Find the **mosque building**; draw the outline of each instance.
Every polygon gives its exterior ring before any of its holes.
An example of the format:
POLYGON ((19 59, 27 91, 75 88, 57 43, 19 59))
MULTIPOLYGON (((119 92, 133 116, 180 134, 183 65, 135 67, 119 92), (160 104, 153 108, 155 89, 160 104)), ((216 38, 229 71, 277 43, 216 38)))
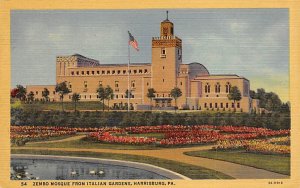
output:
MULTIPOLYGON (((254 109, 258 108, 258 101, 251 98, 249 94, 250 88, 250 81, 243 77, 233 74, 210 74, 205 66, 197 62, 187 63, 182 62, 183 51, 182 50, 182 40, 178 37, 174 35, 174 24, 167 18, 160 24, 160 36, 156 37, 152 37, 152 63, 132 63, 128 66, 127 64, 103 64, 96 60, 77 54, 66 56, 56 56, 56 83, 66 82, 67 86, 72 92, 64 96, 64 101, 71 101, 72 94, 75 92, 80 94, 80 101, 100 101, 96 90, 101 86, 105 87, 109 86, 113 89, 114 97, 110 102, 110 107, 114 108, 129 104, 125 94, 128 87, 132 94, 129 101, 130 105, 136 110, 143 110, 148 109, 151 104, 154 109, 166 110, 175 108, 175 100, 171 97, 170 92, 174 87, 178 87, 182 92, 182 96, 177 99, 177 105, 179 109, 201 110, 230 111, 234 109, 243 112, 249 112, 254 109), (241 93, 241 100, 235 103, 227 98, 232 86, 237 86, 241 93), (148 88, 153 88, 156 92, 152 102, 147 96, 148 88)), ((35 99, 42 99, 42 92, 46 87, 50 92, 49 97, 51 101, 60 101, 59 95, 55 91, 55 85, 27 85, 27 93, 32 91, 35 95, 35 99)))

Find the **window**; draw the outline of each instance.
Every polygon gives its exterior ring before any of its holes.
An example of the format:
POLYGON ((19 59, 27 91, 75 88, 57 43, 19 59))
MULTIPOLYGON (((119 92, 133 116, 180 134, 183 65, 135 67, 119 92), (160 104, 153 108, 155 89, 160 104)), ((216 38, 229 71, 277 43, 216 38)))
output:
POLYGON ((38 95, 38 91, 36 91, 36 95, 38 95))
POLYGON ((91 95, 89 96, 90 98, 91 100, 91 95))
POLYGON ((210 93, 210 87, 209 83, 206 83, 205 88, 205 93, 210 93))
POLYGON ((181 51, 179 48, 177 52, 178 56, 178 60, 180 60, 182 56, 181 51))
POLYGON ((223 108, 223 103, 220 103, 220 107, 223 108))
POLYGON ((53 91, 53 94, 55 94, 55 91, 53 91))
POLYGON ((83 72, 82 70, 81 75, 84 75, 84 71, 83 72))
POLYGON ((232 108, 234 108, 234 103, 232 103, 232 108))
POLYGON ((71 75, 74 75, 74 71, 73 72, 72 70, 71 75))
POLYGON ((164 82, 164 78, 162 81, 164 82))
POLYGON ((149 85, 148 81, 146 85, 149 86, 149 85))
POLYGON ((134 70, 134 74, 138 73, 137 72, 137 70, 134 70))
POLYGON ((119 81, 115 81, 115 87, 118 88, 119 86, 119 81))
POLYGON ((100 73, 100 71, 97 71, 98 76, 100 73))
POLYGON ((110 74, 110 70, 109 71, 108 69, 107 74, 110 74))
POLYGON ((84 81, 84 87, 87 88, 87 81, 84 81))
POLYGON ((89 75, 89 71, 87 71, 87 75, 89 75))
POLYGON ((204 107, 207 108, 207 103, 204 103, 204 107))
POLYGON ((116 99, 118 99, 118 95, 116 95, 116 99))
POLYGON ((237 103, 237 108, 240 108, 240 103, 237 103))
POLYGON ((135 80, 131 81, 131 87, 134 88, 135 88, 135 80))
POLYGON ((122 72, 119 70, 116 72, 119 74, 122 72))
POLYGON ((70 81, 69 84, 69 88, 72 89, 72 85, 70 81))
POLYGON ((180 85, 182 85, 182 82, 180 82, 180 85))
POLYGON ((139 73, 142 73, 142 69, 139 69, 139 73))
POLYGON ((126 70, 123 70, 123 74, 126 74, 126 70))
POLYGON ((228 103, 226 103, 226 108, 228 108, 228 103))
POLYGON ((164 71, 164 66, 162 67, 163 69, 164 71))
POLYGON ((210 103, 210 108, 212 108, 212 103, 210 103))
POLYGON ((105 71, 103 69, 102 74, 105 74, 105 71))
POLYGON ((94 75, 94 71, 92 71, 92 75, 94 75))
POLYGON ((103 86, 102 83, 102 81, 99 81, 99 86, 103 86))
POLYGON ((219 107, 218 106, 216 102, 215 104, 215 108, 219 107))
POLYGON ((115 70, 114 71, 113 69, 112 74, 115 74, 115 70))
POLYGON ((146 69, 144 69, 144 73, 147 73, 149 71, 146 69))
POLYGON ((215 93, 220 93, 220 84, 218 82, 215 86, 215 93))
POLYGON ((166 49, 165 48, 161 48, 161 58, 165 58, 166 56, 166 49))
POLYGON ((226 86, 226 93, 229 93, 230 91, 231 86, 229 82, 227 82, 225 88, 226 86))

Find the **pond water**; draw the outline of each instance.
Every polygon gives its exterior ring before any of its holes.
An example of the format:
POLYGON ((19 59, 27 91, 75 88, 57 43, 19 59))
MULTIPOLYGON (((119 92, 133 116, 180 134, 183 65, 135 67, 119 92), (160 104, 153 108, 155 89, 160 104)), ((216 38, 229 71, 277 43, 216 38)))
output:
POLYGON ((11 158, 11 179, 18 180, 40 179, 41 180, 110 180, 133 179, 170 179, 157 173, 142 169, 119 165, 106 164, 99 162, 84 162, 68 160, 42 159, 33 159, 15 158, 11 158))

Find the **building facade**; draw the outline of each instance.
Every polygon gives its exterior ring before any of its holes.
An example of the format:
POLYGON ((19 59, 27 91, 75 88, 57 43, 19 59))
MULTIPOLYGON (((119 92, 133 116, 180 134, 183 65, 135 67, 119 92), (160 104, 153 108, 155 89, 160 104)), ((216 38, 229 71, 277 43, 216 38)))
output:
MULTIPOLYGON (((73 92, 80 93, 80 101, 100 101, 96 91, 101 86, 105 87, 110 86, 114 92, 114 98, 110 102, 110 107, 115 107, 129 104, 125 94, 128 87, 132 94, 129 103, 136 109, 146 109, 143 107, 152 105, 157 109, 172 109, 175 105, 175 100, 171 97, 170 92, 174 87, 178 87, 182 92, 182 96, 177 99, 177 106, 181 109, 185 108, 196 110, 212 110, 229 111, 235 108, 238 111, 249 112, 253 109, 258 108, 258 101, 252 100, 249 94, 250 88, 250 82, 246 78, 236 75, 211 75, 204 65, 195 62, 187 64, 182 62, 182 40, 178 37, 174 35, 174 24, 167 19, 160 24, 160 37, 152 37, 152 62, 147 64, 119 64, 101 64, 98 60, 90 59, 79 54, 75 54, 70 56, 58 56, 56 59, 56 83, 66 82, 67 85, 71 92, 63 98, 66 101, 70 101, 73 92), (231 86, 237 86, 241 92, 242 98, 234 104, 228 97, 231 86), (148 88, 154 88, 156 92, 152 102, 147 96, 148 88)), ((49 97, 51 101, 60 101, 59 97, 55 92, 55 86, 32 85, 27 87, 27 92, 33 91, 36 99, 42 99, 42 92, 46 87, 50 92, 49 97)))

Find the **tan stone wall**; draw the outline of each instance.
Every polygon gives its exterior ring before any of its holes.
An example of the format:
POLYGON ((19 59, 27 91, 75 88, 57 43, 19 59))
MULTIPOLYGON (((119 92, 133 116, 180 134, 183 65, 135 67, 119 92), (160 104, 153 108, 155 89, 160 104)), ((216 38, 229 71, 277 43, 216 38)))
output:
POLYGON ((28 94, 32 91, 34 94, 34 98, 37 99, 43 99, 42 94, 42 93, 44 90, 44 88, 47 88, 49 91, 49 96, 48 96, 50 100, 50 101, 54 101, 56 100, 55 96, 56 98, 55 86, 53 85, 28 85, 27 87, 26 85, 27 94, 28 94))

